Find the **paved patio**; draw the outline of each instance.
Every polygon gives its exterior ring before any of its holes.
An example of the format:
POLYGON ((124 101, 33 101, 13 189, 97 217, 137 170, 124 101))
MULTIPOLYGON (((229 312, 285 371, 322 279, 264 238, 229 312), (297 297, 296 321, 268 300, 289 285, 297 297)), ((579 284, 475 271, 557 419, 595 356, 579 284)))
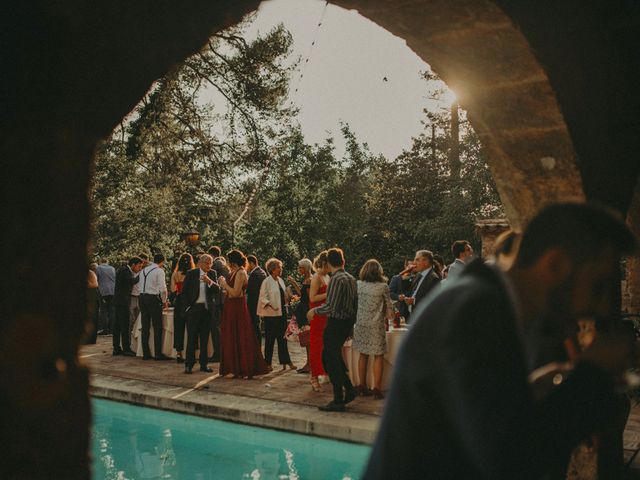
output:
MULTIPOLYGON (((371 443, 375 436, 384 402, 370 397, 359 397, 348 406, 348 411, 344 413, 322 413, 316 408, 332 399, 330 383, 321 384, 323 391, 319 393, 311 389, 308 374, 300 374, 293 370, 281 370, 274 363, 274 371, 264 376, 248 380, 224 378, 217 375, 217 364, 210 364, 214 373, 201 373, 196 365, 192 375, 184 375, 184 366, 173 361, 144 361, 138 357, 111 356, 111 336, 98 336, 98 344, 83 346, 79 357, 91 370, 91 395, 155 407, 213 417, 361 443, 371 443)), ((295 365, 302 366, 305 360, 305 352, 298 344, 289 343, 290 354, 295 365)), ((277 347, 273 359, 277 359, 277 347)))
MULTIPOLYGON (((217 364, 212 364, 213 373, 198 372, 197 366, 192 375, 183 374, 183 366, 172 361, 144 361, 140 358, 111 355, 111 336, 99 336, 97 345, 82 346, 80 360, 91 369, 91 395, 171 410, 251 424, 361 443, 372 443, 384 404, 369 397, 359 397, 349 405, 346 413, 321 413, 316 407, 331 400, 331 386, 327 383, 323 384, 323 392, 317 393, 311 390, 308 376, 289 370, 275 370, 269 374, 252 380, 229 379, 217 376, 217 364)), ((624 437, 625 461, 631 461, 628 478, 640 478, 640 405, 634 401, 624 437)), ((298 366, 303 366, 305 357, 304 350, 297 345, 289 343, 292 360, 298 366)))

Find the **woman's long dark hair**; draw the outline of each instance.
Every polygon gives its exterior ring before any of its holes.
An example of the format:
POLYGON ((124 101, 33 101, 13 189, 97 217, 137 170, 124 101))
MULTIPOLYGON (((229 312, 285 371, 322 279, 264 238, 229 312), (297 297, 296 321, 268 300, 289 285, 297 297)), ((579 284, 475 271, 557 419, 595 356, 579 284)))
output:
POLYGON ((246 268, 247 264, 247 260, 244 254, 239 250, 235 249, 230 251, 227 255, 228 262, 239 267, 246 268))
POLYGON ((184 274, 191 270, 195 268, 195 264, 192 255, 186 252, 180 256, 180 257, 174 269, 174 272, 179 271, 184 274))

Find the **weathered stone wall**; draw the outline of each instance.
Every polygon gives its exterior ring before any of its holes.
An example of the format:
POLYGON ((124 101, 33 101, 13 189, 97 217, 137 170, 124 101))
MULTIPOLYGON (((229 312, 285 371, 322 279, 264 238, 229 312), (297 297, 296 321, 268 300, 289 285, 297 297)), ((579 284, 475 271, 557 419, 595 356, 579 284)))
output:
MULTIPOLYGON (((626 276, 624 280, 622 292, 622 309, 627 312, 634 313, 640 313, 640 252, 637 255, 627 258, 626 265, 626 276)), ((627 223, 638 239, 640 239, 640 179, 636 187, 635 192, 627 217, 627 223)))
POLYGON ((2 279, 2 314, 0 318, 0 440, 1 450, 0 477, 4 479, 43 478, 75 479, 89 477, 88 450, 90 411, 86 371, 77 364, 77 350, 86 317, 87 242, 89 230, 89 207, 87 195, 93 151, 99 138, 107 135, 135 105, 154 81, 203 44, 212 32, 238 21, 245 12, 255 9, 257 1, 221 0, 128 2, 123 0, 93 1, 70 0, 63 2, 16 2, 0 16, 4 70, 0 78, 0 155, 4 182, 0 192, 0 220, 6 269, 2 279))
MULTIPOLYGON (((87 478, 89 407, 86 372, 77 365, 77 349, 86 314, 86 249, 89 227, 88 188, 93 148, 132 109, 154 81, 203 44, 209 34, 235 22, 258 5, 258 0, 169 0, 33 2, 14 2, 0 18, 4 69, 0 79, 0 155, 5 182, 0 190, 1 249, 7 257, 1 285, 3 311, 0 322, 0 443, 3 447, 0 478, 87 478)), ((457 92, 484 144, 510 223, 517 228, 550 200, 583 199, 583 183, 588 195, 625 212, 638 171, 638 76, 639 14, 633 0, 582 2, 576 1, 534 2, 474 0, 335 0, 335 4, 352 7, 402 38, 457 92)))
POLYGON ((487 259, 494 254, 494 247, 496 240, 503 232, 507 231, 510 227, 506 219, 488 219, 484 220, 479 220, 476 224, 476 229, 481 239, 481 252, 477 252, 483 259, 487 259))
POLYGON ((546 203, 564 200, 584 200, 581 177, 576 165, 572 142, 546 73, 536 58, 527 40, 502 10, 494 2, 486 0, 444 0, 403 2, 401 9, 395 0, 337 0, 331 3, 354 9, 406 41, 408 46, 432 66, 433 70, 455 91, 461 106, 468 111, 471 123, 480 137, 510 224, 519 230, 546 203))

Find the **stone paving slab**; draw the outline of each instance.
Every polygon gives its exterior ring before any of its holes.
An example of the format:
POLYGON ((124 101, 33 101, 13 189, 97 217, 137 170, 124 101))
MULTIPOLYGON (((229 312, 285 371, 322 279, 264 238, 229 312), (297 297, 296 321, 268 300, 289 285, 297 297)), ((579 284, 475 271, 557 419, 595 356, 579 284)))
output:
MULTIPOLYGON (((111 336, 100 336, 96 345, 82 346, 79 359, 91 370, 91 382, 90 393, 94 396, 170 410, 250 424, 360 443, 370 443, 374 440, 383 406, 383 401, 360 397, 350 404, 346 413, 330 413, 318 411, 317 407, 331 400, 331 387, 329 383, 322 384, 323 392, 317 393, 311 389, 308 375, 278 368, 269 374, 250 380, 233 379, 221 377, 217 374, 218 363, 209 364, 214 373, 199 372, 197 365, 192 375, 183 374, 184 366, 172 361, 145 361, 137 357, 111 356, 111 336)), ((305 351, 297 345, 289 344, 292 361, 299 366, 304 365, 305 351)))
POLYGON ((640 454, 638 453, 640 450, 640 405, 636 400, 632 400, 632 407, 623 437, 624 455, 625 464, 630 462, 629 469, 638 476, 634 478, 640 478, 640 454))

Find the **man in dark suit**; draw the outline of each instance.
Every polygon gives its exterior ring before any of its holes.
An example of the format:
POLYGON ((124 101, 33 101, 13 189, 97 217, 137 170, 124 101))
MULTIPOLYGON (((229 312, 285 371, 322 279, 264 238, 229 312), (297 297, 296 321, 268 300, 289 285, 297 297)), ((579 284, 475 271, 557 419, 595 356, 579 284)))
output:
MULTIPOLYGON (((364 478, 510 479, 564 478, 570 453, 579 441, 611 423, 615 406, 614 385, 622 379, 622 373, 631 366, 629 344, 603 335, 584 351, 572 371, 540 369, 533 362, 541 332, 556 331, 556 341, 561 344, 580 318, 615 318, 614 286, 619 283, 619 255, 632 252, 637 243, 625 225, 609 213, 589 205, 563 204, 545 208, 527 227, 515 266, 506 274, 475 260, 458 277, 415 309, 414 320, 396 360, 393 382, 379 431, 364 478)), ((619 478, 623 475, 603 475, 598 478, 619 478)))
POLYGON ((187 321, 187 328, 188 338, 185 363, 185 373, 191 374, 195 361, 196 338, 199 338, 200 348, 200 370, 204 372, 212 372, 207 363, 207 350, 211 321, 219 295, 220 290, 215 270, 212 270, 213 258, 207 254, 199 256, 198 267, 187 272, 184 280, 182 294, 185 298, 187 321))
POLYGON ((144 264, 143 260, 138 257, 132 257, 127 264, 123 266, 116 272, 113 302, 115 309, 115 319, 113 327, 113 355, 119 355, 136 356, 130 347, 129 323, 131 295, 132 288, 139 280, 138 274, 144 264))
POLYGON ((261 286, 262 283, 267 276, 265 271, 260 267, 256 256, 252 255, 248 255, 247 258, 249 266, 249 271, 248 282, 246 292, 247 300, 247 304, 249 311, 259 344, 261 344, 260 319, 257 313, 258 300, 261 286))
POLYGON ((410 260, 405 259, 404 266, 404 270, 398 274, 392 277, 389 283, 390 296, 393 301, 396 302, 396 307, 401 316, 407 319, 409 316, 409 312, 408 305, 403 301, 399 301, 400 295, 404 296, 410 293, 414 277, 412 277, 413 268, 410 260))
POLYGON ((434 260, 432 251, 427 250, 420 250, 416 252, 413 264, 413 270, 415 274, 415 278, 407 295, 399 295, 398 299, 406 304, 409 312, 410 319, 413 311, 421 301, 430 292, 440 284, 440 279, 433 269, 433 264, 434 260))

